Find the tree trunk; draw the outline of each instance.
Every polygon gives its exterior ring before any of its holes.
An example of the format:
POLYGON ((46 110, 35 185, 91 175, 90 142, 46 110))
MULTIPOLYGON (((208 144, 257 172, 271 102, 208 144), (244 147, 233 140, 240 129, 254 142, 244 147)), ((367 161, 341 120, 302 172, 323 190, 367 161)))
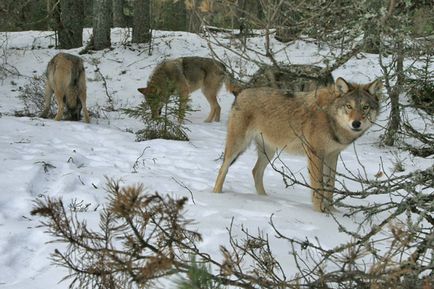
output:
POLYGON ((247 1, 245 0, 237 0, 235 4, 235 10, 233 14, 234 19, 232 21, 233 29, 240 29, 240 34, 242 34, 245 23, 247 19, 246 18, 247 14, 246 16, 247 1))
POLYGON ((60 6, 54 7, 54 17, 60 17, 54 22, 57 24, 55 28, 58 32, 58 36, 59 44, 58 48, 63 49, 68 49, 80 47, 84 44, 82 43, 83 21, 83 0, 60 0, 60 6))
POLYGON ((270 19, 271 22, 277 24, 275 39, 279 41, 284 43, 292 41, 298 38, 301 31, 297 26, 298 22, 302 18, 299 12, 294 10, 289 7, 290 3, 283 2, 278 4, 279 6, 275 10, 279 11, 275 19, 270 19))
POLYGON ((113 16, 113 27, 126 27, 126 20, 123 9, 124 4, 124 0, 112 0, 113 16))
POLYGON ((369 53, 378 54, 380 51, 380 46, 381 42, 380 37, 380 29, 374 25, 370 23, 366 23, 364 26, 364 34, 363 39, 364 43, 364 47, 363 51, 369 53))
POLYGON ((93 29, 93 44, 92 48, 96 50, 101 50, 105 48, 109 48, 111 45, 111 39, 110 34, 111 30, 112 18, 111 8, 112 0, 94 0, 94 4, 93 29))
POLYGON ((176 2, 169 2, 169 4, 167 4, 168 8, 165 8, 165 12, 163 15, 164 19, 168 19, 164 21, 164 29, 175 31, 187 31, 188 28, 187 23, 187 12, 186 8, 185 3, 184 1, 178 1, 176 2))
POLYGON ((150 42, 151 38, 150 25, 150 0, 135 0, 134 3, 133 21, 132 38, 132 43, 145 43, 150 42))
POLYGON ((403 67, 404 57, 403 44, 402 40, 398 40, 397 47, 396 54, 397 52, 396 66, 395 71, 397 78, 396 82, 391 90, 390 97, 391 109, 390 113, 389 120, 386 131, 383 137, 383 143, 388 146, 393 146, 397 138, 397 134, 399 130, 401 122, 400 110, 399 99, 400 94, 402 91, 404 80, 404 71, 403 67))
POLYGON ((199 0, 191 0, 187 2, 189 3, 188 8, 187 16, 188 20, 188 30, 189 32, 198 33, 201 31, 201 18, 199 8, 198 9, 200 2, 199 0))

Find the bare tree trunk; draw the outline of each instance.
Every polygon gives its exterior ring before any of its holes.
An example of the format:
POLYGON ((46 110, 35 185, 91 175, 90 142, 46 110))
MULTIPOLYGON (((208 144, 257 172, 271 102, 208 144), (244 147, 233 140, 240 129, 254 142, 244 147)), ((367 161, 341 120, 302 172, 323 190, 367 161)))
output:
POLYGON ((404 60, 403 41, 399 40, 397 44, 397 49, 396 51, 397 55, 395 71, 397 78, 396 82, 392 88, 389 97, 390 97, 391 109, 390 113, 389 120, 386 131, 383 137, 383 143, 388 146, 393 146, 397 138, 397 133, 400 127, 401 121, 399 99, 399 97, 403 87, 404 81, 404 73, 403 64, 404 60))
POLYGON ((125 0, 112 0, 113 20, 113 27, 126 27, 126 19, 123 11, 124 1, 125 0))
POLYGON ((82 43, 83 21, 83 0, 61 0, 60 5, 53 6, 54 9, 53 14, 55 18, 55 28, 58 32, 58 36, 59 44, 58 48, 63 49, 68 49, 80 47, 84 44, 82 43))
MULTIPOLYGON (((393 87, 390 88, 389 94, 391 106, 389 121, 384 135, 382 140, 385 145, 389 146, 393 146, 397 138, 397 134, 401 124, 400 108, 399 101, 399 97, 403 87, 405 79, 404 78, 404 68, 403 64, 404 60, 404 40, 400 37, 396 42, 396 48, 393 54, 396 55, 396 63, 394 67, 396 78, 396 82, 393 87)), ((383 16, 380 23, 382 28, 392 16, 395 12, 396 4, 396 0, 389 0, 387 13, 383 16)))
POLYGON ((276 40, 283 42, 287 42, 291 41, 295 39, 299 36, 300 30, 297 26, 298 26, 298 22, 301 18, 299 12, 290 9, 287 7, 293 3, 281 2, 277 4, 276 9, 277 13, 276 19, 270 19, 277 23, 276 33, 276 37, 275 35, 276 40))
POLYGON ((380 28, 375 25, 373 25, 370 23, 366 23, 364 26, 364 34, 363 38, 364 44, 364 51, 368 53, 373 53, 378 54, 379 52, 381 39, 380 41, 380 28))
POLYGON ((188 3, 187 9, 188 13, 188 31, 191 32, 195 33, 199 33, 201 29, 201 21, 199 7, 200 1, 196 0, 189 0, 185 2, 188 3))
POLYGON ((111 45, 111 36, 110 36, 112 20, 112 10, 111 8, 112 0, 94 0, 94 4, 93 9, 94 13, 93 20, 93 46, 92 48, 96 50, 100 50, 105 48, 109 48, 111 45))
POLYGON ((145 43, 150 42, 151 38, 150 15, 150 0, 135 0, 134 3, 133 27, 132 32, 132 43, 145 43))
POLYGON ((176 31, 187 31, 188 28, 187 23, 187 17, 188 19, 185 3, 184 1, 178 1, 176 2, 169 2, 168 7, 165 9, 164 18, 168 19, 165 24, 163 29, 166 29, 176 31))
POLYGON ((237 0, 235 9, 236 9, 235 13, 234 14, 234 20, 232 21, 235 29, 240 29, 240 33, 242 33, 246 20, 246 18, 247 0, 237 0))

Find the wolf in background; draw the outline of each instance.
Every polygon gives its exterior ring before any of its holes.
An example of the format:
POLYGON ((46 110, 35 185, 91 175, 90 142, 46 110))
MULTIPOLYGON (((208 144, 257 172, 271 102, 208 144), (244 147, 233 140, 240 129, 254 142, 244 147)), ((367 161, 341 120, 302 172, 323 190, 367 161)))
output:
POLYGON ((334 80, 332 74, 324 68, 315 65, 307 64, 281 64, 278 66, 264 64, 255 72, 247 82, 233 80, 228 88, 229 91, 236 96, 243 90, 249 88, 270 87, 285 90, 287 93, 308 92, 315 90, 334 84, 334 80))
POLYGON ((55 119, 58 121, 62 119, 64 113, 65 103, 70 120, 80 120, 81 116, 80 112, 83 110, 84 118, 85 123, 89 123, 89 115, 86 104, 86 79, 83 61, 80 57, 66 53, 58 53, 49 61, 46 72, 47 81, 46 79, 44 102, 44 109, 40 117, 47 117, 50 112, 51 99, 54 92, 58 109, 55 119))
POLYGON ((185 113, 187 106, 189 95, 200 88, 210 105, 211 110, 205 122, 219 121, 221 108, 217 100, 217 94, 224 82, 229 90, 230 82, 230 77, 222 63, 214 59, 201 57, 182 57, 180 58, 166 60, 157 65, 150 77, 147 83, 147 87, 141 88, 137 90, 144 95, 147 102, 151 109, 152 117, 155 118, 159 117, 162 108, 170 96, 175 94, 179 96, 180 111, 185 113))
POLYGON ((346 82, 343 78, 338 78, 333 85, 308 93, 287 94, 282 90, 271 88, 252 88, 243 90, 237 97, 229 116, 224 160, 218 174, 214 188, 214 192, 221 192, 226 175, 230 166, 247 147, 252 140, 256 142, 258 158, 252 172, 257 193, 265 195, 263 180, 264 171, 277 150, 283 150, 290 154, 303 154, 307 156, 313 205, 315 210, 324 212, 333 209, 332 201, 337 161, 340 152, 362 135, 372 124, 376 119, 379 113, 379 106, 382 84, 379 80, 365 85, 346 82))
POLYGON ((308 64, 283 64, 278 67, 271 65, 263 65, 254 73, 249 81, 245 84, 245 88, 264 87, 271 87, 289 91, 292 92, 307 92, 311 91, 334 84, 334 80, 331 72, 324 72, 326 69, 319 66, 308 64))

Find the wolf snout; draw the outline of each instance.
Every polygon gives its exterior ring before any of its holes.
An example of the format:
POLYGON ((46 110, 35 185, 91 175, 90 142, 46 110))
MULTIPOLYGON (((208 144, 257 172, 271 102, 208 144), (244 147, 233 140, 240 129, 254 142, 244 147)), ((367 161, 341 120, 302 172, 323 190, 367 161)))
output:
POLYGON ((352 123, 352 129, 355 130, 360 130, 361 128, 361 122, 358 120, 354 120, 352 123))

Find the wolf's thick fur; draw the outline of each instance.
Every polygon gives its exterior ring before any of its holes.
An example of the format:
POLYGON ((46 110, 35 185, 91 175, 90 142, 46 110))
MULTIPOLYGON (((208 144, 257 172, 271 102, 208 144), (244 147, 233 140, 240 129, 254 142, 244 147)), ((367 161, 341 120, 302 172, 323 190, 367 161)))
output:
POLYGON ((331 85, 335 82, 330 72, 323 74, 323 68, 315 65, 305 64, 290 64, 288 65, 281 65, 277 67, 270 65, 265 65, 256 71, 247 84, 246 87, 252 88, 257 87, 270 87, 277 88, 294 92, 307 92, 331 85))
POLYGON ((147 83, 147 87, 138 89, 145 97, 151 108, 153 118, 158 117, 163 104, 167 101, 170 96, 175 94, 179 95, 180 101, 180 110, 185 112, 189 95, 200 88, 210 104, 211 110, 205 122, 219 121, 221 108, 217 100, 217 93, 225 81, 230 86, 230 81, 224 65, 220 62, 210 58, 198 57, 182 57, 180 58, 166 60, 159 64, 154 70, 147 83))
POLYGON ((44 109, 40 117, 47 117, 50 112, 50 107, 52 95, 54 93, 57 103, 58 109, 55 119, 58 121, 62 119, 64 113, 65 103, 70 117, 73 120, 80 120, 80 111, 83 110, 84 118, 85 123, 89 123, 89 116, 86 104, 86 82, 85 71, 83 61, 80 57, 66 53, 59 53, 53 57, 48 64, 46 74, 47 79, 45 88, 44 109))
POLYGON ((229 116, 227 137, 223 163, 220 169, 213 192, 221 192, 225 177, 229 167, 254 138, 257 146, 258 158, 253 171, 256 190, 258 194, 266 194, 263 183, 263 175, 265 169, 277 150, 283 150, 291 154, 305 154, 308 158, 308 167, 310 178, 310 185, 313 191, 312 198, 314 209, 318 211, 327 211, 332 209, 332 198, 334 186, 337 160, 340 152, 362 135, 378 117, 380 96, 382 84, 378 81, 363 85, 349 83, 339 77, 334 85, 310 93, 286 94, 281 90, 272 88, 253 88, 243 90, 237 97, 229 116))

